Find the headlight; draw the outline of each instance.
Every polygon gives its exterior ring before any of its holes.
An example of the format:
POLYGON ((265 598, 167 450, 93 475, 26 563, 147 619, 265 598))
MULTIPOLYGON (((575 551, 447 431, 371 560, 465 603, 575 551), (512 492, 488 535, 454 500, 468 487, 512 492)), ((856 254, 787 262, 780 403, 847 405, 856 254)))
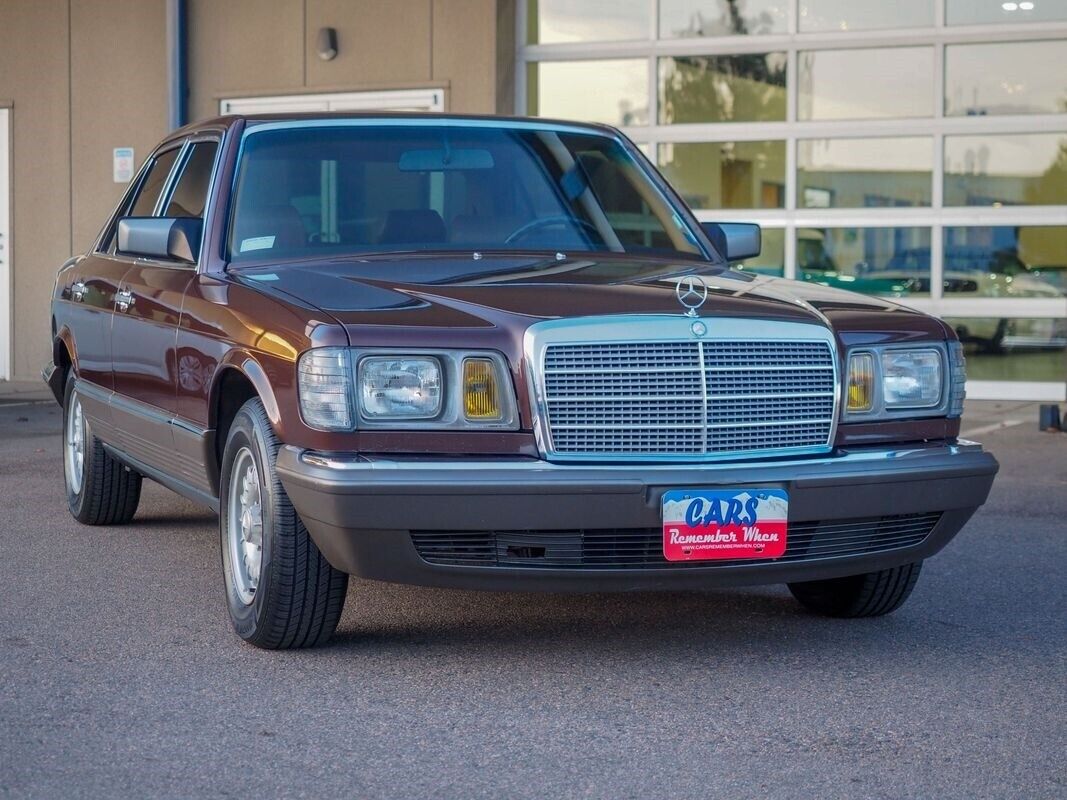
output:
POLYGON ((427 419, 436 417, 441 409, 441 367, 436 358, 366 357, 359 362, 359 393, 362 413, 370 419, 427 419))
POLYGON ((352 427, 353 418, 351 406, 351 379, 349 353, 347 348, 328 347, 309 350, 302 355, 298 364, 299 405, 305 423, 311 428, 330 431, 347 430, 352 427))
POLYGON ((900 408, 928 408, 937 406, 941 403, 943 381, 941 352, 937 350, 890 350, 882 353, 883 392, 884 404, 887 409, 900 408))
POLYGON ((940 344, 917 347, 885 346, 864 347, 850 353, 845 390, 845 421, 914 417, 952 416, 960 413, 954 409, 962 403, 962 365, 958 368, 950 359, 951 343, 949 347, 940 344), (952 368, 947 376, 946 369, 950 363, 952 368))
POLYGON ((517 430, 519 425, 516 397, 506 359, 495 351, 429 349, 423 350, 394 351, 384 348, 350 348, 326 347, 309 350, 299 358, 297 372, 301 416, 308 427, 326 431, 347 431, 372 429, 439 430, 517 430))

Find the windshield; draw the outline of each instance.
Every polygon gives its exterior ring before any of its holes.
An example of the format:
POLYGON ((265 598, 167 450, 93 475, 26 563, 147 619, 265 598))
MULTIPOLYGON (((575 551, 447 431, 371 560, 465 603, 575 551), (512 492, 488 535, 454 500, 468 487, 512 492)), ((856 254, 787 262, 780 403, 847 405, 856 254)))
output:
POLYGON ((229 257, 234 262, 407 251, 588 251, 704 257, 691 229, 622 144, 608 136, 543 129, 414 125, 289 126, 250 133, 243 144, 230 227, 229 257))

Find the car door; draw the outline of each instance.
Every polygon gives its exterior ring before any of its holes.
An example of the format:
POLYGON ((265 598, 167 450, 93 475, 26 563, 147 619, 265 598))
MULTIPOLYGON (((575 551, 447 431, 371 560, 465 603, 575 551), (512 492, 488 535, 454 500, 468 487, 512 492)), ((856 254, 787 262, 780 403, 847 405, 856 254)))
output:
MULTIPOLYGON (((112 337, 112 357, 115 392, 112 399, 112 418, 119 431, 119 443, 126 453, 144 464, 171 474, 184 472, 181 464, 176 464, 171 423, 175 414, 178 373, 176 338, 184 294, 196 274, 196 264, 176 260, 133 257, 117 291, 112 337)), ((217 138, 197 138, 186 142, 154 212, 155 217, 203 219, 209 185, 219 145, 217 138)))
MULTIPOLYGON (((121 282, 131 265, 128 259, 116 256, 113 243, 115 220, 113 219, 92 250, 63 275, 67 284, 62 288, 62 297, 69 303, 66 314, 75 345, 79 380, 87 383, 87 396, 92 395, 93 385, 104 398, 114 387, 112 368, 112 328, 115 298, 121 282)), ((175 147, 157 154, 146 163, 130 191, 117 210, 116 217, 150 215, 156 206, 179 153, 179 148, 175 147)))

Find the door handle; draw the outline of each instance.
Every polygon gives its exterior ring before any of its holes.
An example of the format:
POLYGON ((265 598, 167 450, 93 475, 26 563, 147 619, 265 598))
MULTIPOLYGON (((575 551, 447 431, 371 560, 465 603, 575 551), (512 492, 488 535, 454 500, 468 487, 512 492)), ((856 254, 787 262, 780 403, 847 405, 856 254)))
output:
POLYGON ((82 281, 77 281, 71 287, 71 295, 73 300, 80 303, 84 298, 86 291, 86 284, 82 281))
POLYGON ((115 295, 116 307, 121 312, 126 312, 130 307, 134 305, 135 299, 132 293, 128 290, 121 290, 115 295))

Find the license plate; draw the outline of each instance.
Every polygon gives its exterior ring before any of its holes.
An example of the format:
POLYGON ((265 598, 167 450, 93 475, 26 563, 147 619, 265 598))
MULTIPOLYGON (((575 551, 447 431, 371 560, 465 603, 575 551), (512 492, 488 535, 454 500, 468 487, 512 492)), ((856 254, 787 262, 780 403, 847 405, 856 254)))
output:
POLYGON ((788 496, 785 491, 774 489, 739 488, 726 490, 671 490, 664 493, 662 500, 663 546, 665 559, 670 561, 714 560, 782 557, 786 551, 788 496))

